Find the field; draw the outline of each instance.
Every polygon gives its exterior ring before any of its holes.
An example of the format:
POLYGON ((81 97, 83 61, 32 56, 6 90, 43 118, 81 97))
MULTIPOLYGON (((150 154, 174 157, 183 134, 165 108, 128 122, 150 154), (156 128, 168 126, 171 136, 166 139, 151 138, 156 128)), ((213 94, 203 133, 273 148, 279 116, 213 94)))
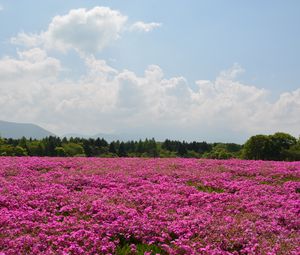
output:
POLYGON ((267 255, 278 254, 300 254, 300 163, 228 160, 170 159, 148 159, 126 158, 109 159, 93 158, 28 158, 0 157, 0 254, 10 255, 21 254, 187 254, 263 254, 267 255))

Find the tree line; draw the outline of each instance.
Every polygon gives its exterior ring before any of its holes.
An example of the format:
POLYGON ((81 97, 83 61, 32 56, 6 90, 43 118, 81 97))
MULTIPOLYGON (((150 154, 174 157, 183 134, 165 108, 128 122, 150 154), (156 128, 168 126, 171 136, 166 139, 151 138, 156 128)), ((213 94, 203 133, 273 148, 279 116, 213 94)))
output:
POLYGON ((234 158, 262 160, 300 160, 300 140, 286 133, 276 133, 272 135, 258 135, 250 137, 246 143, 242 145, 234 143, 223 143, 191 142, 172 140, 167 139, 162 142, 157 142, 154 138, 136 141, 116 141, 108 142, 102 138, 93 139, 77 138, 71 138, 51 136, 39 140, 35 139, 28 139, 24 137, 20 139, 4 138, 0 138, 0 156, 38 156, 61 157, 72 157, 76 156, 89 157, 176 157, 199 158, 224 159, 234 158))

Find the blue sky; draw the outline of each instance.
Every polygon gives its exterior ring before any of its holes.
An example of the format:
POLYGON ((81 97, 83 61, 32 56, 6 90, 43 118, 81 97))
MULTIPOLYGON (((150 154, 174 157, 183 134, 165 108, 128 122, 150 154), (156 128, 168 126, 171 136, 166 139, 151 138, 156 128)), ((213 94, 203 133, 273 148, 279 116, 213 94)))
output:
POLYGON ((294 89, 299 87, 300 53, 299 47, 300 43, 300 1, 234 1, 230 0, 226 1, 215 0, 209 1, 80 1, 34 1, 0 1, 4 9, 0 16, 0 24, 10 24, 1 27, 0 36, 2 42, 1 55, 5 55, 7 51, 11 51, 11 45, 2 45, 6 40, 21 31, 32 32, 37 32, 45 29, 53 16, 67 13, 70 9, 81 8, 91 8, 98 5, 105 6, 120 10, 132 19, 154 20, 163 23, 163 28, 150 35, 140 36, 128 36, 119 41, 108 53, 104 52, 99 55, 117 60, 114 65, 120 68, 128 68, 141 73, 148 64, 159 64, 168 76, 177 75, 183 75, 192 81, 202 77, 206 79, 213 79, 220 71, 229 67, 234 63, 239 63, 246 71, 242 78, 245 81, 260 87, 272 89, 275 94, 286 90, 286 88, 294 89))
MULTIPOLYGON (((294 119, 299 109, 297 102, 300 85, 299 73, 300 67, 300 1, 235 1, 231 0, 189 1, 115 1, 111 0, 103 1, 8 1, 0 0, 1 9, 0 14, 0 56, 4 65, 5 56, 20 61, 18 53, 32 49, 39 49, 46 52, 47 57, 59 60, 62 71, 48 78, 57 79, 56 84, 66 84, 66 80, 75 80, 88 76, 89 68, 86 61, 92 55, 94 59, 105 61, 106 65, 116 70, 115 79, 125 76, 124 69, 134 73, 135 84, 139 84, 141 78, 150 65, 156 65, 163 73, 163 77, 176 87, 172 82, 173 77, 183 77, 186 88, 197 93, 190 95, 192 99, 183 106, 177 104, 172 106, 171 112, 165 111, 168 116, 179 114, 172 110, 179 108, 195 112, 195 119, 202 114, 204 99, 205 107, 209 108, 211 93, 205 97, 206 90, 198 90, 197 80, 211 81, 213 87, 228 86, 234 93, 241 88, 250 91, 259 102, 253 101, 254 104, 263 102, 261 108, 276 109, 266 124, 261 123, 266 117, 260 108, 248 112, 239 112, 221 119, 222 112, 214 111, 211 120, 207 120, 214 128, 207 126, 202 130, 203 138, 241 141, 250 134, 257 132, 266 133, 281 130, 297 134, 298 119, 294 119), (47 31, 55 16, 67 16, 71 10, 85 8, 87 13, 98 6, 105 6, 128 18, 117 32, 118 37, 111 40, 98 50, 88 51, 89 57, 82 47, 68 42, 67 50, 57 50, 58 45, 52 37, 35 45, 25 45, 18 41, 12 44, 12 38, 17 38, 21 32, 30 36, 39 35, 47 31), (147 24, 153 23, 160 24, 149 32, 131 29, 137 21, 147 24), (235 121, 239 124, 247 119, 251 121, 251 128, 237 129, 229 124, 235 121), (216 85, 222 71, 226 73, 226 85, 216 85), (287 121, 280 121, 280 116, 286 116, 286 112, 292 114, 287 121), (237 69, 238 76, 231 77, 229 73, 237 69), (200 94, 203 98, 190 109, 200 94), (224 136, 220 135, 220 131, 217 125, 223 126, 224 136), (245 120, 241 116, 246 115, 245 120)), ((62 134, 67 131, 89 133, 98 132, 131 132, 134 126, 135 132, 143 134, 143 130, 147 130, 146 135, 161 137, 167 135, 171 124, 176 126, 176 119, 171 119, 160 127, 147 123, 148 130, 139 124, 145 120, 139 116, 140 108, 146 108, 144 114, 150 114, 155 107, 136 105, 136 110, 119 107, 115 100, 115 111, 104 111, 101 105, 99 116, 112 124, 104 127, 92 117, 87 122, 95 128, 81 126, 76 129, 77 122, 75 119, 71 129, 66 125, 61 126, 51 123, 60 121, 51 114, 46 118, 40 118, 42 114, 24 116, 23 113, 12 117, 8 110, 3 118, 16 121, 35 122, 62 134), (121 112, 129 117, 124 119, 124 129, 116 128, 119 123, 114 120, 121 112)), ((196 131, 201 122, 195 122, 193 126, 187 125, 192 115, 179 121, 183 125, 175 129, 173 137, 192 139, 197 138, 196 131), (187 128, 189 134, 185 137, 182 133, 187 128)), ((224 96, 229 99, 231 107, 248 108, 239 101, 234 101, 240 94, 224 96)), ((216 89, 214 100, 224 99, 223 89, 216 89)), ((169 106, 169 96, 158 99, 158 105, 169 106)), ((74 101, 75 95, 70 98, 60 94, 60 98, 67 102, 74 101)), ((125 90, 126 86, 118 84, 117 92, 125 90)), ((146 90, 142 94, 147 97, 153 92, 146 90)), ((181 102, 185 100, 177 96, 176 100, 181 102)), ((39 90, 49 89, 49 84, 39 90)), ((28 97, 34 100, 32 95, 27 91, 28 97)), ((27 100, 23 104, 30 109, 27 100)), ((224 105, 217 109, 228 109, 224 105)), ((105 93, 115 94, 114 90, 105 93)), ((3 80, 2 84, 12 82, 3 80)), ((151 96, 160 97, 160 93, 151 96)), ((125 93, 125 99, 130 97, 125 93)), ((87 29, 83 34, 88 35, 87 29)))

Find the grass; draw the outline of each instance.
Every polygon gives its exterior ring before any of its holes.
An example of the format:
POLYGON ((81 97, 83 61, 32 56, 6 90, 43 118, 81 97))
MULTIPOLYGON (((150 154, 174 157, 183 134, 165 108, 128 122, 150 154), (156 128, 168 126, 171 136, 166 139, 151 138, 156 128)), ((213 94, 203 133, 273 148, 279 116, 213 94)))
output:
POLYGON ((158 245, 154 244, 145 244, 133 237, 131 237, 127 239, 122 236, 117 237, 119 238, 120 242, 115 251, 114 255, 143 255, 147 252, 153 255, 159 254, 163 255, 167 255, 167 253, 161 248, 158 245), (134 251, 131 249, 131 245, 135 245, 135 249, 134 251))
POLYGON ((187 184, 188 186, 192 186, 196 187, 198 191, 200 191, 210 193, 224 193, 225 191, 224 189, 216 187, 209 186, 197 183, 198 182, 188 181, 187 184))
POLYGON ((136 244, 136 251, 134 252, 131 251, 130 244, 126 243, 117 247, 116 250, 115 255, 133 255, 131 254, 138 255, 144 255, 145 252, 151 252, 151 255, 162 254, 167 254, 166 252, 156 245, 153 244, 151 245, 140 243, 136 244))
POLYGON ((275 176, 271 176, 272 180, 268 180, 260 182, 260 184, 271 185, 281 185, 286 182, 291 181, 296 182, 300 182, 300 177, 295 176, 291 175, 288 175, 283 177, 274 175, 275 176))

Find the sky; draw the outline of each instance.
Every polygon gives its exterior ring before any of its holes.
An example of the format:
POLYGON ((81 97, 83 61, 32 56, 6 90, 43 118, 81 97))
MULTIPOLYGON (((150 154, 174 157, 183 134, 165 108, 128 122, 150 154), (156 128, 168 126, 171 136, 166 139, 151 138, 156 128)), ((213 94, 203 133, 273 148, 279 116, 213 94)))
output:
POLYGON ((296 0, 283 1, 271 0, 259 1, 215 0, 165 1, 121 0, 92 1, 88 0, 44 1, 30 0, 24 1, 0 0, 0 120, 38 124, 58 135, 73 133, 92 135, 97 133, 116 134, 132 134, 137 138, 154 137, 161 141, 166 138, 186 140, 236 142, 243 143, 249 136, 260 133, 269 134, 279 131, 287 132, 298 137, 300 133, 300 26, 300 2, 296 0))

